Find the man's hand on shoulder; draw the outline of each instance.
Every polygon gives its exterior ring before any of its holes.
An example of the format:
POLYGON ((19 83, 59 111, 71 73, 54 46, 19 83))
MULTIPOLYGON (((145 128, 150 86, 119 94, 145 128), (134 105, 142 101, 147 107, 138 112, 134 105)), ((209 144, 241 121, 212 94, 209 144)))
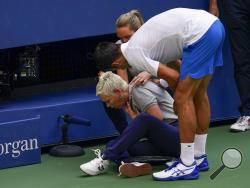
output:
POLYGON ((130 83, 131 84, 135 86, 144 85, 151 77, 151 75, 147 72, 145 71, 138 74, 138 75, 134 77, 130 83))

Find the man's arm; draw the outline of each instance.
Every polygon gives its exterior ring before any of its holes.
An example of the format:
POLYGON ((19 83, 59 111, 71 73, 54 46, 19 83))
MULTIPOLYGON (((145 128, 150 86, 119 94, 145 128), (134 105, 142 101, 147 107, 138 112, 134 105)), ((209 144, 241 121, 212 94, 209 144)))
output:
POLYGON ((179 75, 178 71, 175 70, 164 65, 160 63, 158 67, 157 75, 158 77, 163 79, 166 80, 172 90, 175 91, 175 89, 177 85, 179 77, 179 75))
POLYGON ((209 12, 217 17, 219 17, 219 11, 217 3, 217 0, 210 0, 209 7, 209 12))
POLYGON ((130 83, 131 84, 135 86, 143 85, 144 84, 149 80, 150 80, 151 76, 152 75, 145 71, 138 74, 138 75, 134 77, 130 83))
POLYGON ((153 76, 157 76, 156 77, 165 79, 168 83, 173 92, 177 84, 179 77, 179 72, 162 64, 158 61, 156 61, 148 57, 148 52, 143 49, 139 48, 130 48, 128 52, 126 53, 130 54, 126 57, 127 62, 129 62, 130 66, 131 66, 137 70, 146 71, 153 76))
POLYGON ((127 69, 117 69, 117 74, 124 80, 128 83, 128 76, 127 69))
POLYGON ((168 67, 173 69, 179 72, 180 72, 181 61, 182 60, 178 59, 177 60, 169 62, 167 65, 168 67))

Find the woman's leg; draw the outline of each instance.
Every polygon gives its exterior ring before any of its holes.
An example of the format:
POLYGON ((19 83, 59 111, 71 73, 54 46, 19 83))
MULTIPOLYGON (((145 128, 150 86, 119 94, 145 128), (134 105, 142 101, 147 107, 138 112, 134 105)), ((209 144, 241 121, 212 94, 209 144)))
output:
POLYGON ((131 124, 124 131, 116 140, 116 141, 112 146, 107 148, 103 153, 103 159, 116 160, 120 158, 125 151, 131 146, 138 142, 138 140, 145 137, 148 138, 154 147, 165 155, 173 156, 178 158, 180 149, 179 144, 179 134, 177 128, 169 125, 149 115, 145 114, 141 114, 132 121, 131 124))
POLYGON ((128 152, 131 157, 142 156, 160 156, 165 155, 157 149, 156 150, 155 146, 146 138, 142 140, 140 140, 133 145, 128 148, 128 152))
MULTIPOLYGON (((131 146, 123 153, 119 155, 118 159, 113 161, 119 165, 121 164, 121 161, 125 162, 129 162, 131 161, 131 157, 144 156, 163 156, 164 154, 155 148, 153 144, 147 138, 143 138, 143 140, 140 140, 131 146)), ((111 147, 116 143, 119 138, 118 136, 117 138, 112 140, 107 143, 106 148, 110 148, 111 147)))

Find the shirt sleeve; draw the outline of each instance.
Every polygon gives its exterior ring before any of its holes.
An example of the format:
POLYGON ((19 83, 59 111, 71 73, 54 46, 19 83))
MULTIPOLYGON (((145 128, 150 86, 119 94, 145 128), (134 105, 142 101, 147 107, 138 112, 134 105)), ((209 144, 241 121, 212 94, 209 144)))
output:
POLYGON ((168 82, 162 79, 160 79, 160 85, 164 88, 166 89, 169 85, 168 82))
POLYGON ((127 50, 126 54, 126 58, 130 66, 134 69, 135 69, 140 72, 145 71, 146 71, 152 75, 153 76, 157 77, 158 68, 159 66, 159 62, 151 59, 149 56, 149 52, 147 50, 139 48, 131 48, 127 50))
POLYGON ((137 108, 140 112, 145 112, 151 105, 158 104, 157 101, 156 97, 148 90, 142 86, 137 86, 139 87, 134 87, 132 91, 132 96, 133 102, 137 108))

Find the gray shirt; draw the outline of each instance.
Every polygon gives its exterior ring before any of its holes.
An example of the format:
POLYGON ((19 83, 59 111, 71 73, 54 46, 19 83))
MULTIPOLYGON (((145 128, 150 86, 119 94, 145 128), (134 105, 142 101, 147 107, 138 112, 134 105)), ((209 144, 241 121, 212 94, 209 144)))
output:
POLYGON ((138 112, 146 112, 149 107, 153 105, 158 105, 162 112, 163 113, 164 121, 168 122, 172 122, 172 121, 177 119, 178 118, 175 114, 173 110, 173 104, 174 100, 166 90, 160 87, 152 81, 148 81, 143 85, 137 87, 135 86, 129 85, 129 90, 130 102, 132 109, 138 112))

